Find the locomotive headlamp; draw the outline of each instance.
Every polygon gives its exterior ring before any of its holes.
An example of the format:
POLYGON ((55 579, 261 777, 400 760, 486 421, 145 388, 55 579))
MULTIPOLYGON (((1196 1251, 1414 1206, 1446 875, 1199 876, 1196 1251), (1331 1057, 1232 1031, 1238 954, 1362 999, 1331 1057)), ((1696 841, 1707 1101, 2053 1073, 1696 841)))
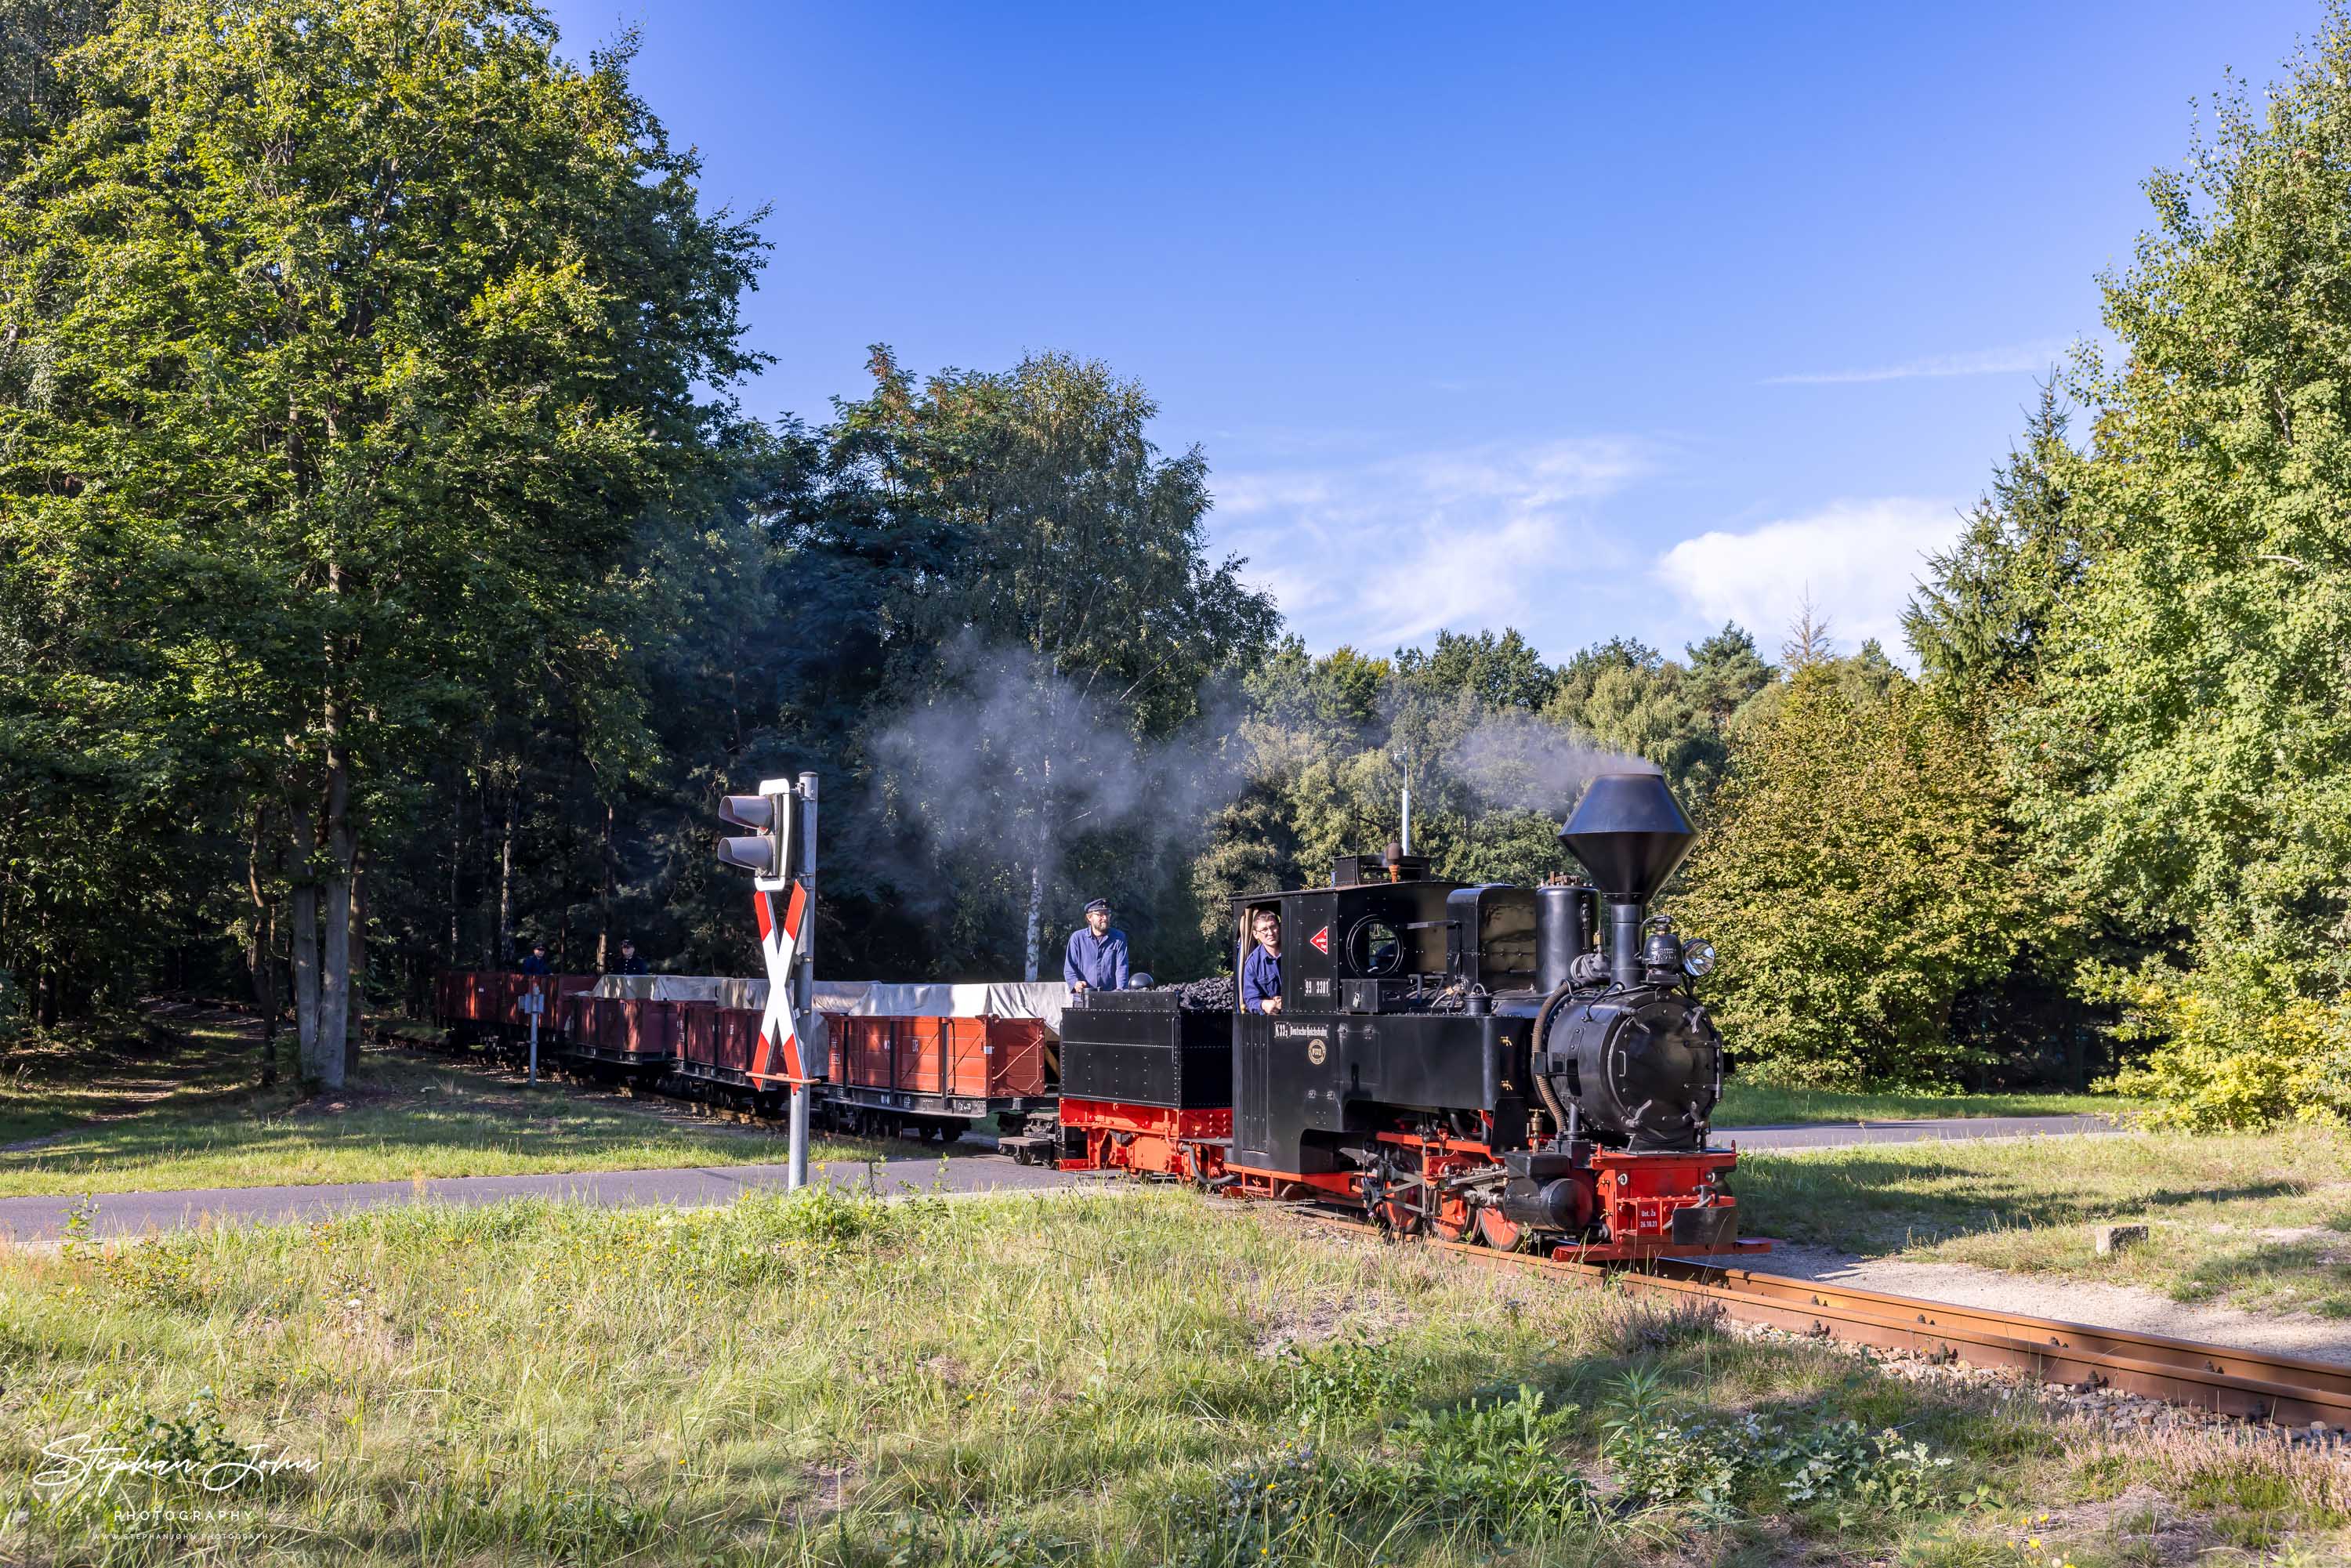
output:
POLYGON ((1715 964, 1716 955, 1711 944, 1702 939, 1685 942, 1682 946, 1682 965, 1686 973, 1693 979, 1702 977, 1711 970, 1715 964))

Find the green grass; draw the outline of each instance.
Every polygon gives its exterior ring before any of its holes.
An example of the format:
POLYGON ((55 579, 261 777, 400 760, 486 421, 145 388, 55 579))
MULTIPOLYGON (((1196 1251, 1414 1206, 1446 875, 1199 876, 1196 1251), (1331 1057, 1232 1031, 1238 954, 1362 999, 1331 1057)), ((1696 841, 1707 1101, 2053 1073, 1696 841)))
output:
POLYGON ((1725 1128, 1920 1119, 2085 1113, 2117 1115, 2147 1109, 2147 1103, 2105 1095, 2053 1092, 1965 1093, 1849 1092, 1787 1088, 1754 1082, 1735 1075, 1726 1081, 1724 1098, 1713 1114, 1714 1124, 1725 1128))
MULTIPOLYGON (((199 1015, 142 1038, 57 1042, 15 1055, 0 1065, 0 1124, 12 1131, 5 1143, 69 1129, 32 1147, 0 1152, 0 1197, 284 1185, 782 1162, 785 1141, 766 1129, 705 1122, 560 1082, 531 1088, 511 1075, 388 1049, 363 1053, 360 1074, 343 1090, 309 1101, 292 1086, 257 1089, 257 1046, 240 1020, 199 1015)), ((813 1139, 812 1158, 856 1161, 880 1151, 863 1142, 813 1139)))
POLYGON ((1745 1230, 1867 1254, 1959 1262, 2153 1289, 2179 1299, 2351 1318, 2351 1139, 2323 1128, 2295 1127, 2262 1134, 2204 1136, 2146 1133, 2092 1138, 1865 1146, 1802 1152, 1755 1151, 1742 1159, 1738 1185, 1745 1230), (2105 1258, 2094 1253, 2088 1227, 2105 1221, 2147 1223, 2150 1240, 2105 1258))
POLYGON ((2351 1500, 2342 1476, 2304 1453, 2185 1438, 2162 1453, 2107 1444, 2016 1400, 1932 1391, 1802 1341, 1749 1344, 1608 1291, 1575 1290, 1303 1226, 1280 1212, 1168 1191, 884 1203, 816 1191, 694 1212, 541 1204, 377 1211, 313 1226, 177 1233, 144 1246, 0 1255, 0 1559, 75 1563, 251 1561, 385 1563, 1046 1564, 1638 1565, 1892 1563, 2024 1568, 2008 1540, 2033 1528, 2082 1568, 2113 1564, 2108 1499, 2170 1497, 2239 1537, 2337 1545, 2351 1500), (175 1472, 257 1444, 298 1467, 203 1493, 175 1472), (153 1468, 120 1475, 110 1496, 57 1458, 99 1441, 153 1468), (187 1541, 135 1534, 143 1509, 219 1508, 187 1541), (2255 1504, 2234 1501, 2229 1477, 2262 1481, 2255 1504))

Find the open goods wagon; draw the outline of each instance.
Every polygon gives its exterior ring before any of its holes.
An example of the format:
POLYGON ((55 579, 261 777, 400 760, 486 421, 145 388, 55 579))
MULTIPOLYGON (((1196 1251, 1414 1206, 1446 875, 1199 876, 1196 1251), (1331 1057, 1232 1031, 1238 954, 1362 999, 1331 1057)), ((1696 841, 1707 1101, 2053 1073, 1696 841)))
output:
MULTIPOLYGON (((1061 986, 1041 984, 950 985, 820 983, 814 998, 826 1032, 831 1081, 816 1086, 815 1117, 821 1124, 867 1135, 893 1136, 907 1131, 947 1141, 976 1124, 1019 1125, 1031 1113, 1050 1112, 1055 1103, 1061 986)), ((779 1091, 757 1074, 767 982, 726 977, 538 977, 551 999, 541 1019, 541 1055, 595 1079, 640 1081, 698 1098, 742 1101, 771 1112, 779 1091)), ((489 971, 452 971, 440 976, 434 993, 434 1019, 455 1040, 516 1054, 528 1038, 528 1019, 518 1001, 532 977, 489 971)))

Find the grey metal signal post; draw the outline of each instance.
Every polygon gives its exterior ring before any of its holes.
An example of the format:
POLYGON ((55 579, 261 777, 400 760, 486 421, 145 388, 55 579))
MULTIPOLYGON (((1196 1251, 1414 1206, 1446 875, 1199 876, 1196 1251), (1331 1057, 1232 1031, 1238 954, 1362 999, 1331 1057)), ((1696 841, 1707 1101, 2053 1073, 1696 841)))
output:
POLYGON ((828 1071, 818 1037, 822 1024, 812 1005, 818 777, 811 771, 793 779, 763 779, 757 795, 724 797, 719 812, 722 821, 754 831, 748 835, 722 838, 716 847, 720 862, 754 873, 755 904, 769 989, 750 1079, 762 1091, 781 1081, 789 1092, 789 1189, 807 1185, 810 1084, 828 1071))
MULTIPOLYGON (((816 839, 819 784, 817 774, 808 771, 799 775, 797 791, 799 799, 799 876, 804 890, 806 914, 798 946, 796 970, 792 980, 794 1014, 801 1026, 802 1051, 812 1054, 819 1050, 817 1032, 820 1026, 813 1006, 813 946, 816 899, 816 839)), ((806 1082, 796 1082, 790 1089, 788 1189, 805 1187, 809 1179, 810 1087, 806 1082)))

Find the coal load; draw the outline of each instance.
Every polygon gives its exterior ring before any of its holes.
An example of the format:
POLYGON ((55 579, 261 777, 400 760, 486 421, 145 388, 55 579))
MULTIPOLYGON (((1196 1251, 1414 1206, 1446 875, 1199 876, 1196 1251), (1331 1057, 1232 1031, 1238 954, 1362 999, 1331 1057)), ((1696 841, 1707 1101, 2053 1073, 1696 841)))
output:
POLYGON ((1178 1008, 1183 1011, 1229 1012, 1236 1010, 1238 1005, 1237 978, 1231 976, 1220 976, 1187 982, 1154 987, 1156 991, 1176 993, 1178 1008))

